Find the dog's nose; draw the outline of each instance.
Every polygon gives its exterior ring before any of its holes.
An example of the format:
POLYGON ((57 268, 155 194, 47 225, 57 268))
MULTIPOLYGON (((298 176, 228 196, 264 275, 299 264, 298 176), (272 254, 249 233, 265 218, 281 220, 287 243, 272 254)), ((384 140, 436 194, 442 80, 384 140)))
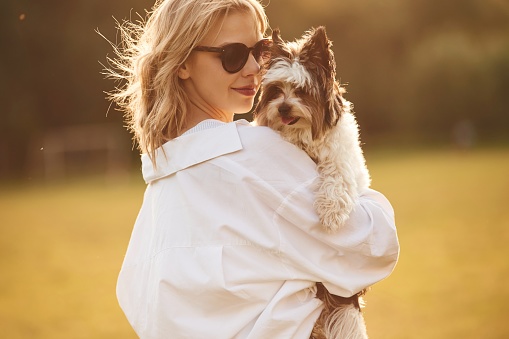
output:
POLYGON ((291 109, 291 106, 285 103, 282 103, 278 108, 278 112, 279 112, 281 116, 287 116, 289 113, 291 109))

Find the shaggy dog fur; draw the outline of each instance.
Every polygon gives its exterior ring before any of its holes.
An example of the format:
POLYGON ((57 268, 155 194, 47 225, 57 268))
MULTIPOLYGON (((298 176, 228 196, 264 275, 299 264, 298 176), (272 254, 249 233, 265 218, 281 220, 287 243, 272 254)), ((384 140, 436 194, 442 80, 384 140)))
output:
MULTIPOLYGON (((325 230, 331 232, 339 231, 348 218, 354 207, 361 192, 369 187, 370 179, 360 144, 357 121, 351 111, 351 104, 343 98, 344 89, 336 81, 336 66, 330 42, 323 26, 308 32, 299 40, 292 42, 286 42, 281 39, 278 29, 273 32, 273 45, 272 56, 264 75, 261 95, 255 113, 255 124, 270 127, 279 132, 284 139, 300 147, 316 162, 319 175, 319 187, 316 193, 315 207, 325 230)), ((315 326, 311 338, 327 338, 356 339, 367 338, 364 321, 360 309, 362 302, 360 298, 364 291, 347 298, 330 294, 322 283, 317 283, 318 292, 316 296, 323 301, 325 306, 315 326)))

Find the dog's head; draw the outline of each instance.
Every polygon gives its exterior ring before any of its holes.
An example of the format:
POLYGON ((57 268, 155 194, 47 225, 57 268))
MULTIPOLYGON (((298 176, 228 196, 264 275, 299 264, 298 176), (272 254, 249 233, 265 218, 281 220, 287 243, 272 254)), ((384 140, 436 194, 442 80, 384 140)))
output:
POLYGON ((264 75, 262 86, 262 93, 256 111, 256 120, 258 124, 268 126, 280 132, 284 136, 299 134, 302 138, 307 133, 312 140, 318 139, 328 130, 337 124, 342 110, 342 100, 341 95, 343 91, 335 79, 336 74, 334 57, 331 47, 332 43, 327 37, 324 26, 309 31, 300 39, 293 42, 286 42, 282 40, 278 29, 274 31, 272 36, 273 42, 272 58, 264 75))

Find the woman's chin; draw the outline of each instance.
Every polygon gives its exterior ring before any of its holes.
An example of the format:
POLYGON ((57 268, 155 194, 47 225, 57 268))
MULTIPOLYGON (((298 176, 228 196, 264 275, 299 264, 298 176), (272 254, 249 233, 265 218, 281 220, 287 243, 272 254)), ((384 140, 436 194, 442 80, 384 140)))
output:
POLYGON ((234 109, 235 114, 244 114, 249 113, 252 109, 254 104, 254 100, 249 101, 251 102, 244 104, 246 105, 238 105, 235 110, 234 109))

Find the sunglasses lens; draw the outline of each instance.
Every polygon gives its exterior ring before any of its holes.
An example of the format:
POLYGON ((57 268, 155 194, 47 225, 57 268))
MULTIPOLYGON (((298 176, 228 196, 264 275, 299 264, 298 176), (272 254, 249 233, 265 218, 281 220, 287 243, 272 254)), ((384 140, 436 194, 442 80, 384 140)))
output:
POLYGON ((247 59, 248 59, 250 50, 244 44, 238 43, 234 43, 224 47, 224 51, 222 55, 223 65, 226 71, 231 73, 235 73, 242 69, 246 63, 247 59))
POLYGON ((253 55, 259 64, 262 65, 270 59, 271 56, 270 49, 273 43, 269 40, 265 39, 256 43, 254 47, 250 48, 241 43, 235 43, 224 46, 223 51, 221 56, 224 69, 230 73, 235 73, 239 71, 243 68, 247 61, 249 57, 250 51, 253 50, 253 55))

